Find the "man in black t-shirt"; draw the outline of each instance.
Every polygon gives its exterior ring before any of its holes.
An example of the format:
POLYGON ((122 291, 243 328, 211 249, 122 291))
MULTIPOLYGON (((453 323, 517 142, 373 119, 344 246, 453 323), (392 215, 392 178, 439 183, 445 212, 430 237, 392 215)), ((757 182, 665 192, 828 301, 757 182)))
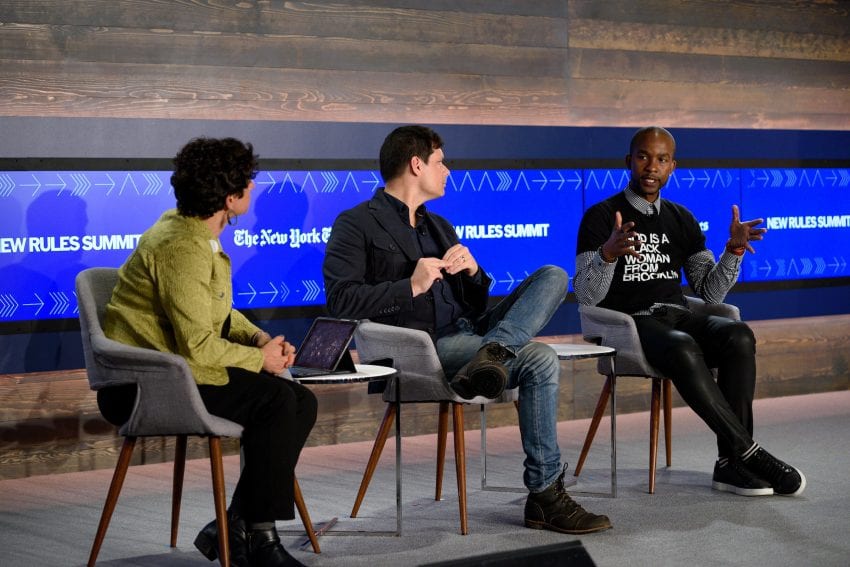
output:
POLYGON ((621 192, 587 209, 579 228, 574 285, 577 299, 581 305, 596 305, 632 315, 646 357, 653 366, 672 379, 683 399, 718 436, 718 457, 714 470, 712 488, 748 496, 801 494, 807 483, 803 473, 774 457, 753 441, 752 403, 755 385, 755 339, 747 324, 718 316, 696 315, 688 309, 682 291, 682 269, 695 293, 708 303, 720 303, 737 280, 744 252, 755 253, 750 242, 762 239, 766 229, 758 227, 763 219, 741 222, 737 205, 732 205, 731 235, 717 263, 693 214, 683 206, 660 197, 660 192, 675 168, 675 142, 670 132, 657 126, 639 129, 632 139, 626 163, 632 175, 628 186, 621 192), (718 368, 717 382, 708 368, 718 368))

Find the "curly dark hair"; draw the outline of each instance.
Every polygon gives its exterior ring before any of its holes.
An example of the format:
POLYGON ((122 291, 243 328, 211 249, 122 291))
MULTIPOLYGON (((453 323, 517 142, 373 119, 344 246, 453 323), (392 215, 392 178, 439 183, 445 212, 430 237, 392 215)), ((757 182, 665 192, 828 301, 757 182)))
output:
POLYGON ((380 171, 385 183, 402 174, 405 168, 412 157, 417 156, 428 164, 429 157, 434 151, 443 147, 443 142, 440 136, 433 130, 427 127, 418 125, 409 125, 396 128, 386 137, 381 147, 379 157, 380 171))
POLYGON ((183 147, 173 159, 174 171, 171 177, 171 182, 176 199, 178 212, 184 216, 204 219, 208 218, 225 207, 226 198, 230 195, 242 196, 244 190, 258 173, 258 156, 253 153, 253 146, 233 138, 220 139, 200 137, 192 140, 183 147))

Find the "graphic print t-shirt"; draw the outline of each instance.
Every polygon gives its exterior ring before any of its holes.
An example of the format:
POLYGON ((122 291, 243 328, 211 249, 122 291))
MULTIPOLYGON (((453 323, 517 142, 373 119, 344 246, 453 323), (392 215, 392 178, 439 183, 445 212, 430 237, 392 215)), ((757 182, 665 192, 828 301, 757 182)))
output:
POLYGON ((660 213, 650 216, 636 210, 621 192, 589 208, 583 217, 579 231, 577 254, 597 250, 610 236, 617 210, 622 214, 623 224, 632 221, 636 223, 634 229, 640 237, 642 260, 628 254, 618 259, 611 285, 606 296, 599 306, 627 313, 634 313, 648 308, 655 303, 685 304, 682 289, 681 268, 688 257, 705 249, 705 238, 694 215, 683 206, 665 199, 661 199, 660 213))

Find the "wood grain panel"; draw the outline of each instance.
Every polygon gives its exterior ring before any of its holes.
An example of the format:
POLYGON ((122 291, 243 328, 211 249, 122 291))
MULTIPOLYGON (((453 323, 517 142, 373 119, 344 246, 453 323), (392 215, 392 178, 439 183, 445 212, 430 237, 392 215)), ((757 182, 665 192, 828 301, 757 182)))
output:
POLYGON ((850 116, 837 109, 831 112, 803 113, 762 111, 758 109, 729 112, 720 112, 711 110, 683 111, 674 108, 668 109, 615 108, 611 107, 595 106, 587 107, 583 106, 563 117, 562 125, 596 127, 603 124, 611 126, 637 128, 652 124, 663 124, 668 128, 764 129, 817 130, 850 130, 850 116))
POLYGON ((281 120, 583 126, 636 126, 648 120, 678 127, 847 129, 850 117, 847 93, 850 81, 850 9, 845 3, 746 0, 725 2, 654 0, 644 3, 573 0, 518 3, 505 0, 458 2, 441 0, 423 5, 412 0, 354 0, 334 2, 240 2, 141 0, 133 3, 12 0, 0 6, 0 115, 10 116, 281 120), (641 96, 644 87, 656 87, 651 96, 641 96))
POLYGON ((251 68, 235 73, 228 68, 187 65, 150 65, 92 64, 77 62, 29 61, 6 61, 0 68, 1 104, 25 104, 31 96, 40 104, 87 99, 112 98, 167 100, 210 100, 349 104, 448 105, 563 106, 566 100, 565 84, 562 78, 504 77, 454 74, 437 77, 414 73, 296 70, 279 71, 251 68), (432 88, 435 80, 439 82, 439 88, 432 88))
MULTIPOLYGON (((0 480, 14 478, 89 470, 114 468, 124 439, 113 434, 84 440, 70 439, 41 444, 37 450, 23 446, 5 448, 0 459, 0 480)), ((135 465, 167 462, 173 460, 175 438, 139 438, 130 464, 135 465)), ((187 446, 187 458, 192 459, 208 457, 208 442, 205 438, 195 437, 189 439, 187 446)), ((223 454, 234 455, 239 453, 238 441, 234 439, 222 439, 223 454)))
POLYGON ((656 122, 672 125, 702 125, 710 127, 751 128, 808 128, 818 126, 825 129, 850 129, 850 89, 831 89, 800 86, 780 88, 769 86, 749 86, 714 84, 659 83, 647 81, 576 79, 570 82, 570 108, 575 118, 589 124, 607 114, 609 120, 622 126, 639 125, 656 122))
POLYGON ((412 69, 426 69, 430 73, 463 73, 488 75, 563 76, 565 47, 554 48, 385 40, 362 38, 325 38, 248 34, 179 32, 168 30, 141 30, 129 28, 83 28, 68 26, 5 24, 0 35, 0 53, 8 60, 52 60, 120 63, 185 64, 248 68, 287 69, 330 69, 403 72, 412 69))
POLYGON ((547 17, 553 8, 534 15, 523 9, 517 13, 491 13, 492 3, 484 3, 474 10, 462 3, 445 3, 441 6, 430 3, 424 9, 421 2, 380 3, 370 2, 291 2, 257 3, 175 2, 171 0, 135 1, 130 5, 112 0, 73 2, 63 0, 5 1, 0 13, 5 24, 46 24, 64 27, 68 34, 91 33, 94 27, 122 28, 155 31, 233 34, 246 33, 287 37, 386 39, 420 42, 556 47, 566 47, 566 22, 564 17, 547 17), (82 28, 78 30, 67 29, 68 25, 82 28))
POLYGON ((410 123, 488 125, 494 124, 513 125, 563 125, 565 117, 562 108, 515 107, 498 105, 449 105, 409 105, 294 102, 275 103, 210 100, 98 99, 87 99, 58 104, 47 97, 47 105, 31 99, 24 103, 17 103, 0 110, 0 116, 83 117, 114 118, 140 118, 228 120, 265 120, 282 121, 410 123))
MULTIPOLYGON (((426 4, 429 8, 446 11, 452 11, 468 13, 480 13, 527 16, 550 16, 567 17, 568 2, 563 0, 536 0, 532 2, 518 2, 514 0, 465 0, 461 2, 454 0, 431 0, 426 4)), ((385 9, 408 8, 419 9, 423 8, 422 0, 343 0, 344 5, 372 7, 376 9, 385 9)))
POLYGON ((761 322, 754 330, 757 340, 757 358, 759 382, 756 390, 759 396, 777 396, 793 394, 803 388, 818 388, 829 383, 833 389, 850 389, 850 315, 835 317, 813 317, 796 320, 792 329, 781 320, 761 322))
POLYGON ((641 81, 613 80, 590 80, 578 79, 571 82, 570 101, 572 105, 581 104, 584 100, 615 108, 642 108, 648 111, 656 109, 701 110, 713 110, 717 112, 735 112, 742 108, 771 110, 777 113, 786 108, 788 113, 818 113, 828 109, 850 108, 850 89, 839 90, 810 87, 779 88, 768 86, 750 86, 703 84, 697 89, 694 84, 670 82, 661 84, 651 80, 641 81))
POLYGON ((30 62, 5 62, 0 72, 0 116, 67 116, 238 119, 411 122, 449 123, 453 122, 488 123, 506 115, 512 123, 550 123, 560 117, 566 96, 562 79, 510 77, 482 77, 459 75, 437 77, 418 74, 297 71, 271 73, 257 69, 248 69, 236 74, 227 69, 196 66, 118 65, 74 63, 30 62), (442 84, 440 89, 428 88, 434 80, 442 84))
POLYGON ((773 30, 791 32, 816 33, 847 38, 850 34, 846 23, 850 14, 850 5, 843 1, 747 0, 647 0, 640 2, 627 1, 569 0, 569 19, 584 19, 607 20, 621 23, 627 34, 630 23, 665 23, 677 26, 690 26, 696 24, 707 27, 752 30, 773 30))
POLYGON ((660 53, 679 53, 811 60, 850 61, 850 42, 844 37, 834 37, 811 32, 807 33, 789 32, 770 30, 738 30, 730 28, 707 28, 694 25, 646 24, 631 23, 624 31, 622 22, 577 19, 570 21, 569 40, 570 47, 630 50, 660 53))
POLYGON ((51 372, 0 376, 0 427, 32 420, 47 419, 59 419, 77 416, 81 411, 85 413, 98 413, 94 393, 90 391, 84 370, 59 373, 51 372))
POLYGON ((590 49, 576 48, 569 50, 570 77, 576 79, 621 79, 661 82, 734 85, 762 87, 773 86, 838 89, 843 90, 850 88, 850 62, 773 59, 753 57, 736 57, 671 53, 648 53, 641 51, 628 51, 613 49, 590 49))

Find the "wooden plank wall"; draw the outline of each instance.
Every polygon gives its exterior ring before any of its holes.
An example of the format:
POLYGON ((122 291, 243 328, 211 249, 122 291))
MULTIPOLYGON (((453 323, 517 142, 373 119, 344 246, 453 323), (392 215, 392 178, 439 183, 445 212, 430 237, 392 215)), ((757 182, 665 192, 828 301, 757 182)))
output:
POLYGON ((850 5, 840 1, 698 0, 599 1, 587 0, 537 0, 533 3, 501 0, 337 0, 333 2, 115 0, 5 0, 0 7, 0 116, 169 118, 537 125, 637 126, 652 122, 674 127, 850 129, 850 5))
MULTIPOLYGON (((0 376, 0 479, 114 467, 121 442, 113 427, 100 417, 93 392, 89 390, 84 371, 0 376)), ((757 398, 850 389, 850 314, 837 316, 751 322, 758 341, 758 373, 757 398)), ((378 395, 369 396, 363 383, 339 386, 311 386, 319 400, 319 417, 308 442, 312 446, 373 439, 386 406, 378 395)), ((591 417, 602 385, 602 378, 596 371, 595 360, 562 362, 559 421, 591 417)), ((618 412, 623 413, 648 410, 650 396, 649 381, 624 377, 618 384, 618 412)), ((403 408, 403 435, 436 433, 436 407, 431 404, 417 404, 403 408)), ((134 455, 134 464, 163 462, 173 457, 173 440, 142 439, 134 455)), ((516 414, 511 404, 497 404, 488 411, 488 426, 517 425, 516 414)), ((467 406, 466 428, 472 430, 480 427, 478 406, 467 406)), ((206 444, 196 438, 190 445, 190 458, 206 455, 206 444)), ((543 338, 550 342, 582 342, 580 335, 543 338)), ((563 447, 578 447, 581 439, 561 439, 563 447)), ((228 442, 225 448, 226 453, 236 454, 236 442, 228 442)), ((566 458, 572 462, 577 456, 569 453, 566 458)), ((677 395, 674 404, 683 405, 677 395)))

